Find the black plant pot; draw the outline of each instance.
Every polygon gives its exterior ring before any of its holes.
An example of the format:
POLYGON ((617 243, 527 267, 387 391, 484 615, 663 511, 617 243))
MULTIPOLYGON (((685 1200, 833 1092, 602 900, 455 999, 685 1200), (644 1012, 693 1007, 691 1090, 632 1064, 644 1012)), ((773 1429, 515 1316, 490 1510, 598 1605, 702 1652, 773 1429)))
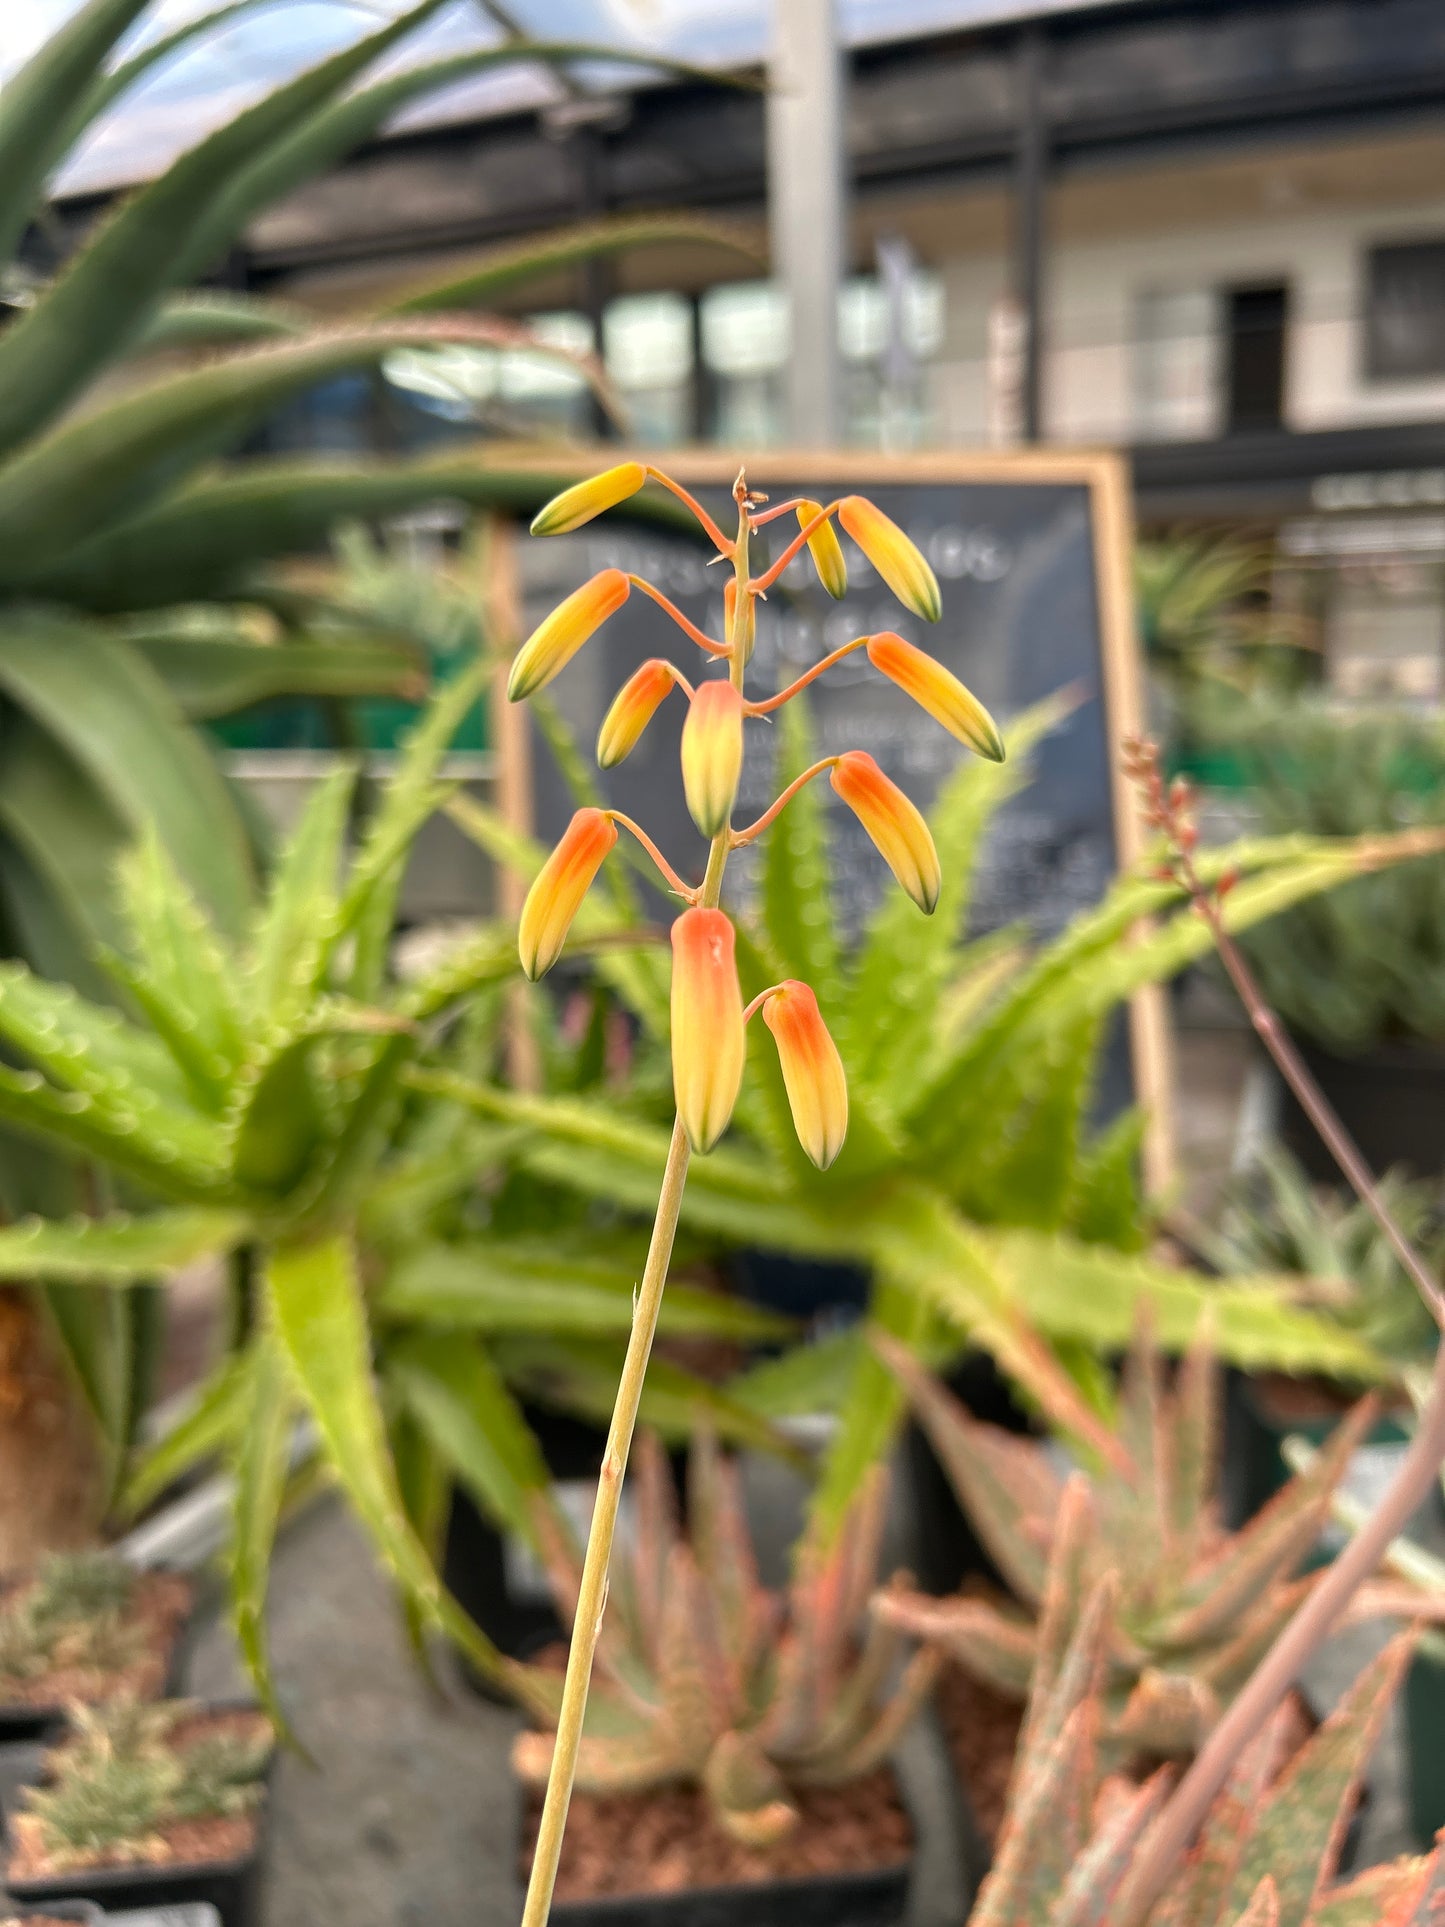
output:
POLYGON ((763 1249, 745 1248, 733 1253, 728 1266, 732 1284, 738 1295, 761 1307, 806 1321, 822 1313, 842 1311, 861 1315, 867 1307, 872 1277, 867 1267, 832 1261, 813 1261, 763 1249))
POLYGON ((1405 1749, 1408 1782, 1407 1791, 1411 1828, 1421 1852, 1432 1848, 1436 1834, 1445 1824, 1445 1660, 1423 1651, 1413 1658, 1406 1680, 1404 1699, 1405 1749))
MULTIPOLYGON (((0 1744, 36 1741, 51 1733, 66 1720, 65 1708, 59 1704, 39 1705, 0 1702, 0 1744)), ((191 1608, 177 1630, 169 1655, 161 1696, 169 1698, 182 1696, 197 1628, 197 1597, 193 1589, 191 1608)))
MULTIPOLYGON (((42 1879, 4 1879, 4 1890, 19 1911, 51 1912, 53 1901, 86 1900, 108 1913, 206 1904, 215 1907, 222 1927, 260 1927, 268 1823, 275 1769, 274 1752, 265 1775, 263 1798, 256 1810, 255 1839, 249 1851, 233 1860, 190 1865, 87 1867, 42 1879)), ((213 1711, 257 1710, 250 1702, 203 1702, 213 1711)), ((5 1863, 8 1867, 12 1800, 6 1811, 5 1863)))
POLYGON ((868 1871, 649 1895, 607 1897, 590 1901, 562 1901, 553 1903, 550 1918, 556 1927, 899 1927, 906 1914, 912 1867, 911 1859, 896 1866, 868 1871))
MULTIPOLYGON (((1306 1064, 1376 1175, 1404 1164, 1420 1177, 1433 1177, 1445 1170, 1445 1048, 1421 1042, 1379 1044, 1359 1054, 1343 1057, 1307 1040, 1300 1045, 1306 1064)), ((1337 1186, 1343 1183, 1338 1168, 1290 1092, 1282 1089, 1279 1137, 1315 1182, 1337 1186)))
MULTIPOLYGON (((954 1592, 966 1578, 979 1577, 1007 1592, 1007 1583, 964 1512, 925 1431, 914 1422, 904 1432, 904 1467, 909 1486, 915 1541, 910 1550, 910 1562, 923 1590, 941 1596, 954 1592)), ((1037 1427, 989 1353, 971 1351, 946 1375, 945 1382, 975 1418, 1022 1436, 1033 1434, 1037 1427)))

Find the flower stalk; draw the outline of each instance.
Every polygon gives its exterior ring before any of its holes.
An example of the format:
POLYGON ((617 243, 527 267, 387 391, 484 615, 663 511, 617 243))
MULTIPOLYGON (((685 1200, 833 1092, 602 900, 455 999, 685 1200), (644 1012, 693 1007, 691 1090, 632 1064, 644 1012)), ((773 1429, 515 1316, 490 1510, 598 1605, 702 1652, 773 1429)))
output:
MULTIPOLYGON (((936 619, 937 586, 928 565, 902 532, 858 496, 829 507, 794 503, 800 533, 760 578, 751 574, 750 537, 775 514, 740 472, 733 488, 738 533, 730 541, 689 493, 652 466, 628 462, 564 492, 533 523, 534 534, 570 531, 654 479, 687 505, 733 573, 724 598, 726 639, 716 643, 642 578, 607 571, 561 606, 523 647, 511 686, 514 697, 541 686, 562 668, 634 587, 653 599, 700 649, 727 663, 727 677, 693 685, 662 661, 642 665, 610 708, 599 739, 599 761, 607 768, 628 754, 675 680, 690 700, 681 755, 690 814, 710 841, 703 881, 689 887, 639 826, 613 809, 581 813, 530 894, 521 948, 528 975, 540 975, 559 953, 582 896, 621 826, 637 838, 686 907, 673 925, 672 1052, 677 1112, 604 1455, 584 1559, 552 1757, 523 1914, 523 1927, 545 1927, 554 1891, 602 1619, 621 1494, 692 1155, 708 1151, 727 1128, 745 1068, 745 1018, 759 1007, 776 1044, 793 1117, 803 1149, 823 1168, 839 1154, 847 1129, 847 1091, 843 1065, 810 987, 791 980, 773 987, 744 1014, 737 980, 732 922, 720 906, 728 852, 762 833, 805 781, 844 760, 830 757, 796 779, 751 828, 734 833, 730 820, 742 763, 744 722, 779 706, 869 637, 838 649, 777 696, 757 706, 746 702, 744 684, 762 593, 805 544, 830 595, 846 588, 844 561, 830 518, 844 510, 863 550, 913 611, 936 619)), ((891 784, 869 830, 897 873, 903 869, 888 838, 917 842, 891 784)), ((926 893, 910 870, 909 887, 921 904, 926 893)), ((936 693, 922 704, 937 713, 936 693)))

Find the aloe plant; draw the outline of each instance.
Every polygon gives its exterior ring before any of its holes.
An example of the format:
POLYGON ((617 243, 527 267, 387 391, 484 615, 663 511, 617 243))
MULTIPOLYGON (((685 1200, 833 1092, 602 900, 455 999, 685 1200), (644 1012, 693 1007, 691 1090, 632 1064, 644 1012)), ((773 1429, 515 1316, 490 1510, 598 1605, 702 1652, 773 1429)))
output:
MULTIPOLYGON (((405 1073, 419 1062, 482 1061, 495 1012, 485 993, 516 974, 511 929, 485 925, 402 981, 387 976, 393 906, 412 837, 450 790, 436 775, 453 732, 494 672, 480 659, 432 702, 352 853, 343 849, 355 768, 342 767, 312 795, 246 937, 235 944, 214 926, 153 836, 123 858, 119 875, 127 945, 102 959, 130 1014, 99 1006, 13 962, 0 968, 0 1039, 20 1062, 0 1066, 0 1117, 13 1129, 109 1172, 139 1208, 59 1221, 34 1217, 0 1229, 0 1266, 66 1298, 79 1286, 110 1299, 207 1254, 231 1259, 236 1289, 231 1350, 176 1426, 129 1468, 127 1504, 141 1506, 194 1464, 219 1459, 236 1481, 230 1576, 242 1648, 272 1711, 263 1624, 266 1572, 299 1413, 309 1411, 328 1459, 419 1620, 445 1626, 480 1666, 498 1672, 498 1656, 439 1586, 432 1563, 450 1479, 461 1479, 497 1521, 535 1541, 554 1526, 541 1453, 508 1387, 534 1387, 585 1413, 605 1407, 631 1323, 639 1235, 622 1214, 584 1222, 540 1201, 508 1211, 501 1134, 445 1100, 411 1094, 405 1073)), ((644 1411, 676 1437, 700 1409, 731 1436, 777 1443, 765 1418, 662 1360, 644 1411)), ((784 1322, 678 1281, 662 1320, 665 1333, 747 1341, 783 1335, 784 1322)), ((602 938, 616 921, 602 909, 582 926, 602 938)))
MULTIPOLYGON (((1209 935, 1175 883, 1145 871, 1125 877, 1056 939, 1035 948, 1021 930, 968 937, 971 874, 995 812, 1026 783, 1030 752, 1061 712, 1048 704, 1006 728, 1007 763, 965 762, 941 789, 929 820, 945 883, 931 919, 886 900, 850 953, 836 941, 823 808, 808 788, 791 801, 763 855, 755 910, 739 918, 738 957, 744 997, 791 973, 809 980, 836 1021, 852 1116, 847 1146, 825 1172, 799 1152, 777 1063, 754 1041, 733 1137, 696 1168, 682 1204, 682 1226, 723 1246, 766 1246, 803 1258, 864 1263, 872 1273, 871 1321, 940 1361, 967 1342, 987 1346, 1033 1399, 1070 1412, 1071 1429, 1107 1451, 1107 1429, 1093 1405, 1107 1396, 1088 1360, 1129 1344, 1141 1301, 1153 1304, 1159 1341, 1172 1351, 1187 1344, 1207 1306, 1220 1353, 1236 1364, 1371 1379, 1388 1369, 1360 1337, 1298 1306, 1268 1277, 1212 1282, 1146 1251, 1151 1225, 1135 1174, 1142 1119, 1133 1113, 1095 1131, 1089 1111, 1101 1035, 1123 1001, 1141 985, 1166 980, 1209 947, 1209 935), (1150 934, 1123 941, 1148 916, 1150 934)), ((667 1130, 622 1102, 554 1098, 421 1073, 479 1115, 527 1131, 515 1154, 526 1170, 591 1195, 650 1209, 667 1155, 667 1130)), ((820 1514, 835 1517, 901 1414, 901 1393, 858 1332, 759 1370, 740 1390, 763 1412, 833 1409, 844 1417, 818 1498, 820 1514)), ((1417 849, 1410 839, 1253 839, 1208 856, 1210 874, 1241 873, 1225 912, 1237 929, 1417 849)), ((592 967, 631 1005, 646 1036, 666 1037, 666 982, 631 959, 596 958, 592 967)), ((535 875, 545 855, 464 799, 451 812, 497 858, 535 875)), ((779 722, 783 781, 811 765, 808 729, 795 702, 779 722)), ((553 747, 582 805, 599 801, 575 750, 545 713, 553 747)))
MULTIPOLYGON (((577 1764, 576 1787, 596 1794, 680 1784, 700 1788, 717 1825, 748 1847, 772 1846, 800 1824, 796 1796, 804 1788, 845 1785, 882 1765, 933 1687, 937 1661, 927 1650, 914 1654, 898 1679, 891 1678, 904 1640, 878 1622, 866 1627, 867 1600, 875 1587, 887 1492, 884 1470, 874 1467, 830 1548, 804 1543, 784 1596, 760 1585, 735 1467, 705 1430, 695 1438, 689 1467, 687 1535, 680 1533, 666 1461, 655 1434, 643 1435, 633 1458, 634 1536, 626 1554, 614 1562, 604 1631, 577 1764)), ((544 1787, 553 1758, 552 1731, 519 1734, 511 1755, 524 1784, 544 1787)), ((559 1540, 552 1557, 553 1594, 565 1619, 575 1610, 582 1571, 576 1549, 559 1540)), ((538 1672, 538 1692, 560 1694, 560 1675, 538 1672)))
POLYGON ((887 1362, 902 1382, 968 1517, 1010 1588, 1011 1599, 962 1594, 943 1600, 898 1589, 878 1599, 876 1610, 885 1623, 928 1640, 977 1680, 1014 1699, 1027 1699, 1059 1629, 1048 1621, 1069 1618, 1059 1594, 1071 1587, 1075 1612, 1103 1578, 1113 1574, 1099 1741, 1113 1759, 1193 1754, 1295 1610, 1310 1582, 1296 1574, 1329 1518, 1333 1491, 1375 1414, 1368 1399, 1343 1421, 1308 1473, 1297 1476, 1243 1530, 1231 1534, 1220 1522, 1215 1494, 1220 1397, 1219 1370, 1206 1337, 1192 1346, 1171 1389, 1146 1331, 1136 1341, 1125 1374, 1112 1457, 1090 1470, 1068 1473, 1038 1444, 976 1420, 900 1346, 879 1338, 887 1362))
MULTIPOLYGON (((422 0, 224 124, 106 215, 49 281, 26 267, 25 237, 68 150, 161 61, 254 3, 234 0, 113 62, 116 45, 152 11, 152 0, 86 0, 0 92, 0 269, 13 301, 0 341, 0 713, 7 747, 0 775, 0 954, 18 954, 97 1001, 117 995, 91 953, 123 937, 110 878, 117 857, 139 837, 153 837, 225 939, 240 941, 254 913, 259 881, 252 835, 197 726, 274 695, 418 694, 426 678, 412 623, 378 622, 344 598, 299 597, 266 577, 266 565, 298 551, 322 551, 339 516, 384 516, 442 499, 478 507, 528 508, 551 492, 547 479, 503 468, 480 446, 422 460, 251 459, 234 469, 216 465, 270 410, 337 371, 377 368, 399 342, 453 338, 517 344, 523 331, 468 313, 494 292, 585 255, 684 236, 728 240, 725 229, 661 217, 594 224, 457 260, 443 277, 401 281, 376 308, 323 325, 296 304, 195 289, 259 212, 378 133, 392 115, 439 86, 522 59, 559 63, 586 48, 517 42, 383 72, 388 57, 436 15, 443 0, 422 0), (161 348, 189 355, 184 365, 151 359, 161 348)), ((57 1295, 33 1286, 88 1406, 112 1438, 135 1428, 158 1318, 153 1298, 57 1295)), ((0 1211, 93 1210, 95 1175, 44 1158, 4 1134, 0 1211)))
POLYGON ((1169 1798, 1170 1772, 1163 1768, 1140 1787, 1109 1778, 1099 1736, 1110 1655, 1111 1595, 1107 1578, 1088 1597, 1080 1613, 1053 1614, 1016 1760, 1008 1810, 993 1865, 969 1917, 973 1927, 1089 1921, 1109 1927, 1348 1927, 1361 1921, 1427 1927, 1445 1884, 1445 1850, 1369 1868, 1351 1881, 1336 1883, 1336 1865, 1361 1781, 1411 1650, 1411 1636, 1401 1635, 1364 1671, 1326 1722, 1290 1760, 1284 1757, 1289 1720, 1277 1713, 1239 1755, 1186 1856, 1176 1865, 1157 1902, 1132 1892, 1132 1877, 1169 1798))

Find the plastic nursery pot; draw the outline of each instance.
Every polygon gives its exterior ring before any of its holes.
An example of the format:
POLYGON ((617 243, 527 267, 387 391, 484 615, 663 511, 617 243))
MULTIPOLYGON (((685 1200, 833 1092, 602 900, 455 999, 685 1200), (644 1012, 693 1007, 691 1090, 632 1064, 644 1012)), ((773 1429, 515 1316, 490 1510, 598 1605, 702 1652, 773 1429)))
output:
POLYGON ((1445 1826, 1445 1660, 1429 1650, 1418 1651, 1407 1674, 1404 1697, 1405 1752, 1408 1782, 1407 1792, 1411 1829, 1422 1851, 1429 1851, 1438 1830, 1445 1826))
MULTIPOLYGON (((1292 1476, 1281 1450, 1287 1437, 1298 1434, 1317 1447, 1325 1442, 1348 1408, 1347 1396, 1324 1382, 1294 1380, 1279 1376, 1251 1377, 1231 1369, 1226 1380, 1223 1490, 1226 1519, 1235 1530, 1256 1514, 1292 1476)), ((1345 1482, 1372 1486, 1391 1469, 1410 1435, 1398 1417, 1386 1412, 1377 1422, 1352 1461, 1345 1482)), ((1338 1533, 1325 1534, 1311 1565, 1326 1563, 1338 1548, 1338 1533)))
POLYGON ((867 1305, 872 1275, 865 1267, 837 1262, 819 1262, 761 1249, 743 1248, 733 1253, 728 1267, 735 1292, 752 1303, 788 1316, 807 1319, 822 1313, 842 1311, 862 1315, 867 1305))
MULTIPOLYGON (((38 1740, 64 1725, 66 1716, 62 1703, 5 1702, 0 1698, 0 1745, 38 1740)), ((196 1632, 197 1590, 189 1576, 160 1567, 151 1570, 170 1576, 186 1579, 191 1588, 190 1603, 184 1617, 177 1626, 167 1654, 165 1674, 158 1697, 181 1697, 196 1632)))
MULTIPOLYGON (((908 1562, 923 1590, 940 1596, 954 1592, 966 1578, 981 1577, 1005 1592, 1009 1587, 966 1516, 924 1430, 910 1421, 903 1434, 903 1463, 912 1528, 908 1562)), ((1020 1435, 1032 1435, 1037 1428, 988 1353, 971 1351, 945 1375, 944 1381, 975 1418, 1020 1435)))
MULTIPOLYGON (((9 1876, 11 1824, 16 1802, 6 1805, 4 1889, 18 1912, 51 1913, 52 1903, 68 1900, 88 1900, 107 1914, 198 1905, 214 1906, 222 1927, 260 1927, 266 1843, 276 1760, 274 1749, 263 1780, 263 1797, 255 1812, 255 1836, 248 1850, 232 1859, 205 1862, 122 1866, 88 1866, 52 1876, 27 1880, 9 1876)), ((253 1703, 242 1701, 201 1701, 203 1712, 258 1711, 253 1703)))
MULTIPOLYGON (((1395 1166, 1406 1165, 1416 1176, 1430 1178, 1445 1170, 1445 1047, 1420 1041, 1380 1043, 1356 1055, 1341 1056, 1313 1042, 1303 1041, 1300 1047, 1306 1064, 1373 1171, 1380 1174, 1395 1166)), ((1338 1187, 1343 1183, 1338 1168, 1289 1091, 1282 1089, 1278 1136, 1313 1181, 1338 1187)))

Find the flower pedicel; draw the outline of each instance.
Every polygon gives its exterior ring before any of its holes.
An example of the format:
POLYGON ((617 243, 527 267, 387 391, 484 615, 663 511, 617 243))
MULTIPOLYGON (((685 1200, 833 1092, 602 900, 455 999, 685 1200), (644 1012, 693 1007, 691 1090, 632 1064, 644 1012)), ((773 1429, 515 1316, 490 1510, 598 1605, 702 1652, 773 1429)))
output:
POLYGON ((806 1155, 824 1169, 839 1155, 847 1129, 848 1101, 843 1065, 811 987, 792 979, 769 987, 744 1010, 739 987, 733 923, 718 905, 728 854, 762 835, 801 787, 825 771, 905 890, 926 914, 933 912, 942 885, 937 854, 921 813, 864 751, 828 756, 801 774, 752 825, 736 830, 731 821, 743 760, 746 722, 775 710, 855 650, 961 741, 984 757, 1002 761, 1003 743, 989 714, 960 681, 922 650, 891 632, 858 637, 829 654, 775 696, 751 702, 744 691, 760 599, 805 546, 826 592, 836 599, 847 593, 847 564, 834 524, 840 525, 907 610, 930 623, 941 615, 940 588, 926 560, 905 533, 867 498, 851 495, 826 505, 798 498, 769 507, 740 472, 732 490, 738 529, 729 538, 683 486, 652 465, 628 461, 563 491, 534 518, 534 535, 568 533, 655 481, 685 504, 732 573, 724 592, 725 637, 709 638, 649 582, 606 568, 563 601, 523 645, 512 666, 508 695, 518 701, 544 687, 636 589, 660 606, 690 641, 727 670, 693 683, 666 660, 647 661, 618 692, 598 733, 598 762, 610 768, 631 753, 659 706, 677 689, 690 706, 682 737, 682 773, 689 812, 710 846, 702 880, 690 885, 667 864, 645 831, 616 809, 580 809, 530 889, 518 928, 522 968, 535 980, 555 963, 585 895, 622 827, 636 837, 684 908, 672 926, 671 1050, 677 1115, 594 1506, 552 1761, 522 1924, 543 1927, 550 1909, 606 1587, 621 1489, 691 1155, 711 1150, 728 1126, 745 1073, 745 1026, 758 1012, 774 1040, 795 1127, 806 1155), (751 574, 750 539, 765 523, 792 516, 798 530, 763 574, 751 574))

